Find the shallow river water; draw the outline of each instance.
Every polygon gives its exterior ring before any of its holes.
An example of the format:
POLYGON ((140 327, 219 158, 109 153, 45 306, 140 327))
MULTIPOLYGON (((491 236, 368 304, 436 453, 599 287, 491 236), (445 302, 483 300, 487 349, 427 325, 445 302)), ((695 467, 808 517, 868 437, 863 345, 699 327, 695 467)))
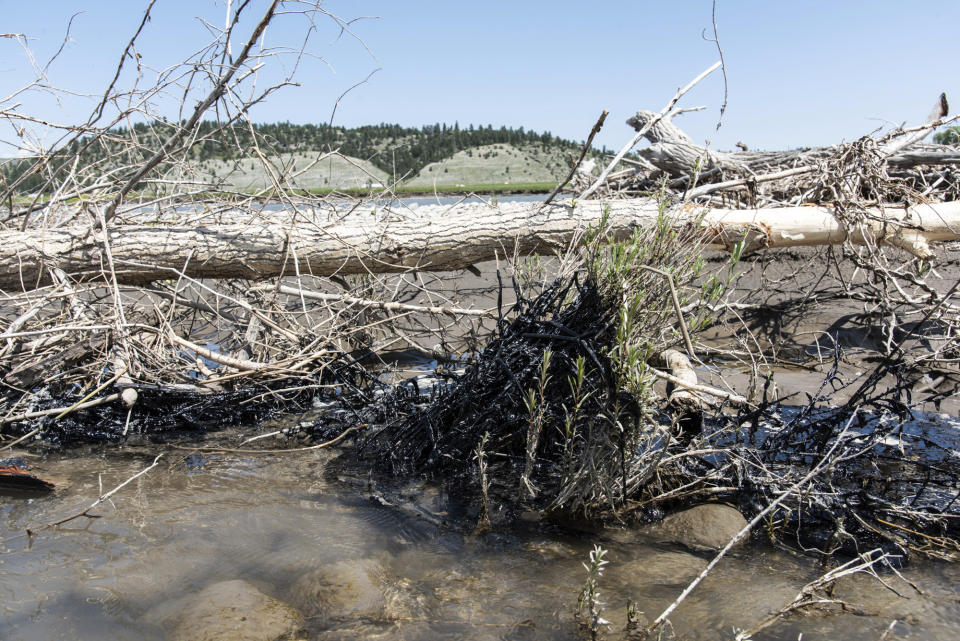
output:
MULTIPOLYGON (((147 445, 70 451, 33 460, 34 470, 61 481, 66 487, 44 496, 0 496, 0 640, 194 638, 176 632, 178 611, 206 586, 239 579, 299 610, 306 623, 302 639, 579 639, 572 613, 586 574, 583 565, 595 543, 606 549, 609 563, 599 588, 616 639, 623 624, 628 597, 651 619, 670 603, 710 559, 676 547, 652 543, 627 530, 562 531, 531 523, 475 536, 457 522, 457 505, 438 491, 420 484, 383 491, 377 479, 337 461, 337 452, 325 450, 291 454, 201 454, 169 449, 156 468, 119 491, 111 502, 94 510, 103 518, 81 518, 27 537, 24 531, 73 513, 146 466, 165 448, 147 445)), ((888 639, 954 639, 960 635, 960 569, 949 564, 913 563, 904 570, 923 595, 895 577, 885 577, 903 600, 871 578, 837 587, 845 599, 862 607, 865 613, 797 618, 762 632, 759 639, 876 639, 898 618, 888 639)), ((727 639, 792 600, 803 584, 818 575, 813 560, 755 543, 722 562, 670 619, 680 639, 727 639)), ((238 443, 236 432, 217 435, 219 443, 238 443)))

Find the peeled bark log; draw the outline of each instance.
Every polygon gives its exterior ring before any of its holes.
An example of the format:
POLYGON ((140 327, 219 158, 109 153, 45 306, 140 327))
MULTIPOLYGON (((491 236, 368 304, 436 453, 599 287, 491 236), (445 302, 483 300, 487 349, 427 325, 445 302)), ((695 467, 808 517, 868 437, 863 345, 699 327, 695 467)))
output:
POLYGON ((690 391, 690 387, 696 387, 698 382, 696 373, 687 357, 678 351, 670 349, 661 354, 664 361, 671 374, 685 385, 676 385, 670 380, 667 385, 667 392, 668 404, 673 412, 680 440, 686 441, 702 432, 703 418, 703 405, 700 399, 694 392, 690 391))
MULTIPOLYGON (((109 240, 118 280, 122 285, 177 278, 181 273, 193 278, 232 278, 257 279, 294 274, 290 255, 295 253, 300 272, 318 275, 455 270, 498 257, 564 250, 587 225, 597 225, 608 207, 608 231, 616 238, 625 238, 637 227, 657 224, 658 204, 653 198, 615 201, 558 202, 539 209, 538 203, 462 204, 454 207, 426 206, 411 210, 356 213, 330 221, 301 212, 295 227, 280 213, 270 225, 230 224, 194 227, 124 225, 111 229, 109 240)), ((847 239, 847 232, 826 207, 799 207, 740 210, 702 209, 688 205, 673 212, 676 226, 700 223, 706 247, 729 249, 743 239, 748 251, 762 248, 838 244, 847 239)), ((0 290, 13 291, 28 290, 49 282, 49 272, 56 268, 79 280, 105 279, 102 233, 85 228, 59 228, 0 232, 0 290)), ((901 247, 922 258, 933 257, 928 242, 960 239, 960 202, 909 207, 892 206, 871 212, 879 219, 864 221, 849 237, 853 243, 874 242, 901 247)))
MULTIPOLYGON (((743 174, 765 173, 770 170, 798 164, 802 157, 806 162, 806 153, 820 154, 823 150, 812 150, 777 152, 721 152, 710 150, 696 143, 670 120, 660 120, 648 130, 644 137, 652 144, 648 147, 639 151, 639 155, 672 177, 688 176, 694 172, 699 161, 701 173, 712 168, 718 168, 722 171, 743 174)), ((627 120, 627 124, 639 131, 658 114, 645 110, 641 110, 627 120)))
POLYGON ((909 168, 924 165, 930 166, 953 165, 960 165, 960 153, 954 147, 939 146, 932 148, 905 151, 889 158, 887 163, 898 168, 909 168))

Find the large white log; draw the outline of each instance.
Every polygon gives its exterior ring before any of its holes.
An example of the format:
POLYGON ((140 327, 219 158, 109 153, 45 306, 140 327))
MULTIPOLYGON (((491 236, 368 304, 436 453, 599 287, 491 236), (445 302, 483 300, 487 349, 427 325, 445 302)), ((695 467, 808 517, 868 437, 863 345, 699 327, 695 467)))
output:
MULTIPOLYGON (((656 223, 659 206, 652 198, 614 201, 559 202, 540 208, 538 203, 468 204, 357 212, 328 221, 325 214, 299 213, 296 226, 281 212, 269 224, 231 224, 190 227, 127 224, 112 227, 109 240, 118 280, 126 285, 173 278, 181 271, 192 278, 235 278, 258 279, 292 273, 294 261, 302 273, 322 275, 419 270, 448 271, 509 254, 552 253, 567 247, 579 229, 598 224, 605 209, 609 208, 609 230, 616 238, 625 238, 634 228, 656 223)), ((744 238, 748 249, 835 244, 845 241, 847 234, 828 209, 817 207, 772 208, 752 210, 709 210, 689 205, 671 212, 678 226, 700 220, 707 247, 728 249, 744 238)), ((0 232, 0 289, 7 291, 29 290, 47 282, 50 269, 57 268, 77 279, 104 278, 103 233, 80 227, 0 232)), ((960 202, 902 208, 892 206, 872 213, 884 219, 862 224, 850 237, 854 243, 879 242, 904 248, 920 257, 932 257, 928 242, 960 239, 960 202)))
MULTIPOLYGON (((935 256, 928 243, 960 239, 960 202, 909 206, 894 205, 866 210, 868 216, 849 230, 835 218, 830 207, 806 206, 733 210, 709 209, 703 219, 708 244, 716 249, 719 245, 729 250, 737 242, 744 239, 746 252, 765 248, 836 245, 848 240, 855 244, 874 244, 899 247, 920 258, 929 259, 935 256)), ((688 210, 697 211, 695 207, 688 205, 688 210)))

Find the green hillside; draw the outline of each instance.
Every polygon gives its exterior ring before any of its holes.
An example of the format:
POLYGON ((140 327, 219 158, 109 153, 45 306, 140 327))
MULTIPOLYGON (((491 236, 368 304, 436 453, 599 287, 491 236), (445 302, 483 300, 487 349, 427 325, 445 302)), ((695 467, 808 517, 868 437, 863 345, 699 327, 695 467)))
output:
MULTIPOLYGON (((558 150, 529 145, 518 148, 508 144, 495 144, 460 151, 447 158, 427 165, 416 176, 395 182, 400 191, 446 191, 469 190, 479 187, 506 189, 518 186, 523 189, 549 189, 565 176, 567 169, 564 154, 558 150)), ((313 191, 336 190, 365 190, 394 184, 392 177, 369 161, 336 154, 323 154, 316 152, 299 152, 270 157, 271 171, 276 176, 285 175, 291 187, 313 191)), ((249 192, 265 189, 273 185, 273 179, 259 159, 200 161, 194 165, 200 178, 217 184, 226 189, 249 192)))
POLYGON ((555 148, 531 145, 525 145, 518 148, 508 144, 494 144, 461 151, 447 158, 427 165, 413 178, 405 182, 404 186, 431 188, 452 188, 470 185, 501 185, 539 183, 556 183, 564 177, 568 170, 563 152, 555 148))
POLYGON ((260 159, 218 160, 201 161, 196 166, 201 178, 220 183, 224 188, 247 192, 253 192, 271 187, 274 183, 273 175, 286 177, 291 187, 308 190, 323 190, 327 189, 348 190, 382 186, 390 183, 386 173, 368 161, 329 153, 311 152, 297 152, 270 157, 271 170, 270 174, 260 159))
MULTIPOLYGON (((209 121, 200 124, 188 150, 175 150, 173 157, 186 158, 200 181, 218 183, 225 189, 255 192, 273 185, 272 175, 298 175, 292 179, 293 186, 310 190, 363 189, 396 183, 405 190, 420 190, 510 186, 522 182, 529 188, 548 189, 566 173, 570 155, 578 154, 582 143, 558 138, 549 133, 503 127, 437 124, 414 128, 385 124, 348 128, 323 125, 281 123, 223 128, 209 121), (252 150, 258 150, 270 159, 273 169, 265 169, 252 150)), ((113 130, 96 140, 85 136, 71 141, 55 154, 52 163, 40 164, 29 158, 1 164, 0 169, 0 193, 15 197, 52 192, 79 159, 79 166, 89 169, 75 186, 79 188, 92 181, 102 185, 103 176, 110 176, 120 185, 131 170, 115 171, 119 167, 132 168, 140 165, 153 154, 153 147, 143 142, 168 140, 175 129, 167 122, 151 122, 113 130)), ((145 178, 144 189, 152 179, 178 175, 169 164, 161 163, 145 178)))

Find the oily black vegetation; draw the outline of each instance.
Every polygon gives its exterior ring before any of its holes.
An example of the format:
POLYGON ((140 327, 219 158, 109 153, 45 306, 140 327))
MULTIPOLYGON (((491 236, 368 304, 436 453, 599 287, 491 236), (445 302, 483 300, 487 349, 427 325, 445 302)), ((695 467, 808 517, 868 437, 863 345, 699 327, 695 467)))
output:
MULTIPOLYGON (((362 410, 370 426, 358 447, 361 455, 397 474, 426 474, 474 502, 479 525, 485 525, 491 513, 507 519, 525 509, 536 509, 549 518, 636 521, 656 520, 667 512, 701 503, 707 498, 735 505, 749 518, 779 499, 780 504, 765 520, 765 535, 773 541, 814 546, 826 558, 874 547, 948 558, 959 552, 960 470, 949 439, 924 428, 914 413, 909 358, 894 353, 852 384, 839 374, 840 347, 820 386, 799 406, 769 395, 769 385, 755 404, 717 405, 707 414, 702 430, 684 431, 681 416, 654 395, 649 363, 657 363, 657 354, 679 342, 666 287, 645 266, 657 265, 688 287, 700 272, 701 263, 688 260, 696 241, 663 225, 657 230, 586 252, 584 270, 564 275, 532 298, 517 287, 518 304, 498 322, 495 335, 464 373, 424 396, 405 386, 362 410), (847 387, 848 400, 838 406, 832 399, 847 387)), ((694 314, 686 321, 694 328, 709 320, 694 314)), ((716 287, 701 289, 708 301, 716 287)))
MULTIPOLYGON (((594 281, 581 282, 576 278, 556 281, 532 301, 520 297, 509 322, 501 318, 497 332, 472 365, 422 411, 398 417, 394 422, 382 425, 367 438, 360 451, 386 464, 396 473, 429 473, 437 478, 456 479, 461 490, 473 495, 480 488, 474 474, 479 447, 489 459, 488 476, 489 492, 507 505, 539 497, 536 503, 542 505, 558 495, 563 479, 562 460, 569 467, 589 436, 583 430, 610 432, 615 420, 585 421, 588 415, 615 417, 636 409, 637 403, 628 393, 618 394, 614 368, 606 349, 615 330, 594 281), (538 434, 533 472, 521 485, 532 426, 538 434), (532 391, 536 405, 532 414, 526 403, 532 391), (568 379, 569 373, 580 371, 580 379, 568 379)), ((591 436, 599 441, 600 433, 591 436)))
MULTIPOLYGON (((129 388, 137 391, 134 426, 130 426, 131 412, 121 403, 110 403, 64 413, 41 416, 10 431, 20 433, 40 429, 45 446, 59 447, 90 443, 124 442, 131 438, 142 438, 159 442, 212 433, 229 426, 256 423, 276 414, 291 415, 310 412, 317 402, 335 400, 336 408, 326 412, 322 420, 302 422, 287 429, 285 433, 307 437, 321 428, 329 430, 355 424, 360 416, 355 409, 373 405, 374 389, 383 394, 384 384, 360 362, 370 351, 363 349, 350 354, 343 354, 320 367, 303 372, 299 389, 290 390, 288 380, 265 381, 255 384, 242 383, 233 388, 211 393, 173 386, 136 383, 129 388), (335 389, 337 394, 314 394, 309 391, 311 386, 335 389)), ((35 410, 39 412, 69 405, 70 391, 48 384, 36 397, 35 410)), ((190 359, 183 354, 183 367, 193 366, 190 359)))
MULTIPOLYGON (((666 437, 664 418, 652 409, 652 378, 645 370, 648 359, 679 342, 669 287, 663 275, 646 268, 653 265, 685 286, 698 276, 704 264, 695 251, 677 251, 678 247, 696 247, 694 228, 677 231, 662 211, 660 225, 640 231, 624 243, 606 243, 602 233, 589 233, 582 268, 570 270, 530 300, 515 283, 518 302, 506 321, 502 314, 494 336, 455 383, 425 409, 402 417, 371 432, 361 450, 390 465, 395 472, 425 472, 460 481, 461 489, 479 488, 475 479, 479 459, 488 458, 480 495, 488 494, 508 505, 531 505, 553 512, 601 517, 623 512, 645 479, 637 475, 638 459, 631 454, 651 437, 659 441, 666 437)), ((697 324, 703 320, 695 314, 690 322, 697 324)))
MULTIPOLYGON (((189 160, 199 163, 210 160, 237 160, 252 149, 255 142, 266 155, 300 152, 327 152, 335 150, 344 155, 368 160, 378 168, 397 178, 415 175, 426 165, 449 157, 460 151, 493 144, 508 144, 518 146, 537 146, 545 150, 578 151, 582 144, 557 137, 548 132, 540 133, 519 128, 468 125, 464 128, 439 123, 416 128, 384 123, 350 128, 320 124, 294 124, 288 122, 224 127, 218 123, 206 121, 198 124, 195 143, 189 149, 189 160)), ((102 135, 83 137, 72 141, 63 149, 55 152, 60 168, 56 175, 68 173, 74 158, 79 157, 81 166, 103 165, 106 171, 111 166, 142 162, 151 154, 154 141, 168 139, 176 126, 159 120, 149 123, 137 123, 131 128, 117 127, 102 135), (130 140, 144 141, 139 145, 131 145, 130 140)), ((6 191, 6 186, 17 184, 16 193, 50 192, 57 181, 42 172, 30 172, 36 160, 9 160, 0 167, 2 175, 1 191, 6 191)))

